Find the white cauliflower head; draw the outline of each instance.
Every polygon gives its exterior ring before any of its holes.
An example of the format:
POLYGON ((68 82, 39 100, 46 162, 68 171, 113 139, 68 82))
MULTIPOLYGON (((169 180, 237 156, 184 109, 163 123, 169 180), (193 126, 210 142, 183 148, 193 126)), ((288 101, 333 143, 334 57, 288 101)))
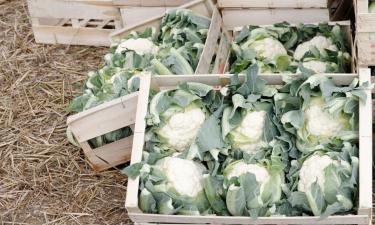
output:
POLYGON ((172 157, 167 157, 158 161, 157 164, 166 175, 168 186, 175 189, 179 194, 191 197, 196 197, 203 189, 203 174, 205 169, 202 165, 190 160, 172 157))
POLYGON ((314 154, 304 161, 300 170, 299 174, 298 191, 302 192, 306 192, 315 181, 317 181, 318 185, 320 186, 321 190, 324 190, 325 177, 325 173, 324 171, 326 167, 332 164, 338 165, 339 162, 330 158, 329 156, 325 155, 320 156, 319 154, 314 154))
POLYGON ((231 130, 232 142, 233 146, 238 148, 245 152, 252 153, 257 152, 261 142, 262 138, 265 121, 267 115, 267 111, 248 111, 239 126, 232 131, 231 130))
MULTIPOLYGON (((323 73, 327 72, 327 66, 328 66, 327 62, 323 62, 315 60, 311 60, 313 61, 303 62, 303 66, 308 69, 312 70, 319 74, 319 73, 323 73)), ((298 67, 297 72, 298 73, 300 73, 301 72, 298 67)))
POLYGON ((201 125, 202 125, 205 120, 206 116, 204 111, 200 108, 196 106, 187 107, 184 112, 177 112, 171 116, 163 127, 161 127, 158 133, 162 138, 166 139, 168 145, 172 148, 177 151, 182 151, 191 145, 195 138, 201 125))
POLYGON ((228 166, 227 170, 225 174, 225 178, 229 180, 233 177, 239 177, 244 174, 246 173, 250 173, 254 174, 258 183, 263 184, 267 182, 270 178, 270 176, 266 168, 257 164, 248 164, 243 161, 236 161, 228 166))
POLYGON ((304 115, 305 113, 306 122, 305 126, 308 133, 315 136, 324 137, 329 137, 327 138, 333 137, 340 131, 344 130, 346 127, 348 122, 346 118, 340 117, 336 118, 328 112, 324 110, 325 102, 323 98, 319 97, 316 97, 311 100, 309 107, 305 110, 304 115))
POLYGON ((135 52, 139 55, 151 54, 155 54, 158 52, 158 48, 153 42, 148 39, 144 38, 138 38, 136 39, 128 39, 120 43, 117 48, 115 52, 120 54, 127 50, 131 50, 135 52))
POLYGON ((282 43, 277 40, 273 38, 263 38, 265 39, 258 40, 254 42, 250 45, 250 48, 254 49, 259 58, 260 57, 261 57, 271 61, 275 61, 278 56, 283 55, 287 55, 287 52, 285 48, 282 43))
POLYGON ((294 53, 294 58, 297 60, 301 60, 305 53, 309 51, 310 46, 314 46, 315 47, 320 51, 327 49, 333 51, 337 51, 338 49, 336 45, 334 45, 330 39, 322 36, 316 36, 310 40, 298 45, 294 53))

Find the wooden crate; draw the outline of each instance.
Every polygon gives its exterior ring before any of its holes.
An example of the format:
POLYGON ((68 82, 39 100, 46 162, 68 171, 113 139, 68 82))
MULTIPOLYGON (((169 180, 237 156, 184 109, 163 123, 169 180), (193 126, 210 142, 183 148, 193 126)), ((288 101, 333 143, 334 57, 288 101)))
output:
MULTIPOLYGON (((371 93, 369 89, 367 92, 367 101, 364 103, 360 102, 359 112, 360 116, 359 121, 359 207, 357 215, 337 215, 322 219, 319 217, 310 216, 294 217, 278 216, 268 217, 261 217, 257 219, 253 219, 249 217, 219 216, 210 215, 206 216, 167 215, 143 213, 138 206, 138 199, 139 177, 134 179, 128 178, 127 194, 125 205, 127 209, 129 217, 136 223, 141 224, 169 223, 180 224, 263 224, 360 224, 367 225, 371 223, 372 192, 372 132, 371 123, 367 122, 371 119, 371 93)), ((191 81, 204 83, 210 85, 219 86, 227 83, 231 75, 191 75, 169 76, 155 76, 145 75, 141 77, 141 80, 135 128, 135 132, 131 160, 131 164, 141 162, 143 149, 145 140, 145 130, 146 126, 145 119, 147 112, 147 105, 150 89, 157 90, 174 87, 183 82, 191 81)), ((358 74, 325 74, 332 77, 335 83, 340 84, 349 84, 355 77, 359 77, 361 83, 370 81, 370 69, 360 69, 358 74)), ((264 74, 260 76, 270 84, 282 84, 282 75, 264 74)))
MULTIPOLYGON (((346 37, 349 43, 349 50, 348 50, 352 57, 351 60, 351 71, 352 73, 356 73, 357 69, 357 65, 356 64, 357 58, 353 40, 352 35, 351 25, 350 21, 339 21, 337 22, 329 22, 330 25, 333 25, 338 24, 343 27, 346 37)), ((239 25, 245 23, 237 21, 233 26, 234 28, 228 31, 232 32, 231 33, 233 37, 234 40, 238 34, 239 36, 240 30, 241 32, 242 26, 239 25)), ((224 71, 228 72, 230 70, 229 59, 229 55, 225 64, 224 71)), ((259 25, 262 27, 273 26, 271 25, 259 25)), ((244 24, 248 25, 254 25, 250 22, 244 24)), ((293 24, 290 25, 293 26, 293 24)), ((230 54, 229 52, 228 55, 230 54)))
POLYGON ((128 137, 106 145, 94 149, 89 145, 88 140, 119 129, 124 127, 131 126, 134 133, 134 126, 137 106, 138 92, 133 93, 102 104, 93 108, 87 110, 68 117, 67 120, 68 129, 70 129, 84 153, 89 163, 95 171, 101 171, 127 162, 130 160, 133 136, 128 137))
POLYGON ((328 2, 328 0, 281 0, 260 0, 262 1, 256 0, 218 0, 218 7, 221 8, 327 8, 328 2))
POLYGON ((110 42, 108 36, 113 31, 122 27, 121 15, 119 8, 112 6, 108 0, 85 1, 81 0, 28 0, 28 6, 31 18, 33 32, 37 43, 56 44, 81 45, 106 46, 110 46, 110 42))
POLYGON ((369 4, 368 0, 355 0, 356 6, 355 4, 356 10, 356 33, 358 53, 358 64, 362 66, 375 66, 375 38, 370 38, 370 33, 375 32, 375 14, 369 13, 368 10, 368 4, 369 4))
MULTIPOLYGON (((216 7, 213 4, 211 0, 196 0, 177 8, 183 8, 192 10, 195 12, 208 17, 211 18, 211 23, 209 28, 207 37, 206 42, 197 67, 194 74, 204 74, 210 72, 210 65, 214 64, 212 71, 222 72, 229 53, 229 42, 231 38, 230 34, 224 29, 222 29, 222 19, 220 14, 216 7), (221 53, 217 56, 216 53, 221 53)), ((139 23, 134 25, 125 27, 119 30, 114 32, 110 35, 112 42, 117 42, 123 37, 133 31, 143 31, 149 27, 154 27, 159 30, 164 13, 163 13, 155 17, 144 22, 139 23)))

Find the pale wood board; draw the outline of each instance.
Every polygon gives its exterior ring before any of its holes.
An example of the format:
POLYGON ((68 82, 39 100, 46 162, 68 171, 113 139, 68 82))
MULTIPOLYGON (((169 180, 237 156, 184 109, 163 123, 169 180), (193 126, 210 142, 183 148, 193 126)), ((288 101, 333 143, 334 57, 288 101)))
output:
POLYGON ((121 97, 84 111, 71 116, 67 120, 67 124, 74 135, 78 142, 83 142, 118 129, 128 126, 135 123, 135 118, 137 105, 138 91, 121 97))
POLYGON ((139 23, 139 21, 143 21, 165 13, 171 7, 123 7, 125 8, 120 8, 121 15, 123 23, 123 26, 126 27, 135 25, 139 23))
POLYGON ((89 4, 86 2, 69 1, 55 0, 27 0, 29 10, 31 17, 40 18, 55 18, 59 19, 63 18, 92 19, 118 19, 121 17, 119 8, 111 6, 99 5, 89 4))
POLYGON ((316 9, 310 8, 312 9, 223 9, 222 12, 224 27, 229 30, 233 30, 233 28, 240 26, 249 25, 250 22, 253 25, 263 25, 279 23, 285 21, 291 23, 314 23, 326 21, 329 21, 329 13, 328 9, 316 9))
MULTIPOLYGON (((372 144, 372 123, 369 121, 372 121, 372 104, 371 91, 369 88, 366 92, 366 102, 360 102, 359 113, 359 147, 360 151, 359 156, 359 208, 362 214, 368 215, 371 213, 372 203, 372 151, 373 153, 372 144)), ((371 70, 368 68, 359 68, 359 77, 360 83, 367 83, 371 84, 371 70)))
POLYGON ((132 6, 151 7, 168 7, 179 6, 187 3, 192 0, 113 0, 113 4, 119 6, 132 6))
POLYGON ((33 30, 35 40, 37 43, 52 44, 80 45, 99 46, 110 46, 111 43, 108 37, 114 30, 108 29, 101 29, 81 27, 66 27, 60 26, 38 25, 34 24, 32 28, 33 30))
POLYGON ((260 0, 262 1, 256 0, 218 0, 218 7, 223 8, 327 8, 328 4, 328 0, 273 0, 260 0))
MULTIPOLYGON (((203 223, 224 224, 368 224, 371 220, 369 209, 371 209, 371 186, 372 188, 371 176, 367 176, 372 164, 371 149, 371 137, 368 136, 367 125, 360 127, 360 172, 360 191, 364 191, 360 196, 360 207, 358 211, 359 215, 331 216, 322 220, 320 217, 285 217, 281 216, 269 217, 261 217, 255 220, 247 217, 207 216, 157 215, 159 214, 143 214, 138 207, 138 198, 139 178, 133 179, 128 178, 128 191, 125 205, 128 210, 130 218, 137 223, 172 223, 199 224, 203 223), (362 164, 361 159, 367 157, 362 164)), ((145 118, 147 110, 148 92, 151 88, 155 90, 163 89, 163 87, 172 88, 181 83, 189 81, 200 82, 210 85, 219 86, 228 82, 231 75, 219 74, 207 75, 191 75, 169 76, 148 76, 141 79, 141 87, 140 92, 145 94, 143 97, 139 96, 138 103, 140 106, 137 111, 136 124, 136 130, 134 142, 132 150, 132 163, 136 163, 141 161, 144 142, 145 128, 145 118)), ((358 74, 325 74, 325 76, 332 77, 334 82, 341 85, 347 85, 351 83, 353 79, 358 77, 358 74)), ((371 112, 371 99, 364 104, 360 104, 360 117, 361 123, 367 122, 372 120, 368 116, 371 112)), ((282 75, 262 74, 259 76, 270 84, 282 84, 282 75)), ((360 77, 361 81, 369 80, 368 72, 360 69, 360 77)), ((240 75, 242 81, 244 76, 240 75)))

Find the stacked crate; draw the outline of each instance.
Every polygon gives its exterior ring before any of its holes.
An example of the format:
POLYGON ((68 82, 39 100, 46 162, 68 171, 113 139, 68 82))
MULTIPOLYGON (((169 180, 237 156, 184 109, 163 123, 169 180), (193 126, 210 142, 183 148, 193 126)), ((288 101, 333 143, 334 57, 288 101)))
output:
POLYGON ((192 0, 27 0, 31 19, 33 32, 37 43, 54 44, 82 45, 99 46, 110 46, 109 34, 123 27, 131 26, 137 23, 163 14, 167 9, 179 6, 192 0))

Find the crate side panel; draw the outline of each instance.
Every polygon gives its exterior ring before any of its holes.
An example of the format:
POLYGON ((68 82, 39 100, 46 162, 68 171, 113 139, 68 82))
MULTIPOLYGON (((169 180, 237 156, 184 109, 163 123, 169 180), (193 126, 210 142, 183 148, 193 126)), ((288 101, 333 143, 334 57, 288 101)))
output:
POLYGON ((218 0, 218 6, 221 8, 327 8, 328 4, 328 0, 313 0, 315 1, 307 0, 281 0, 283 1, 277 0, 261 0, 263 1, 255 0, 218 0))
POLYGON ((223 9, 222 12, 224 27, 230 30, 232 30, 237 27, 240 27, 246 25, 265 25, 278 23, 286 21, 290 23, 298 24, 299 23, 315 23, 325 21, 329 21, 329 13, 327 9, 246 9, 242 10, 230 9, 223 9))
POLYGON ((102 6, 90 4, 86 4, 81 2, 76 2, 56 0, 28 0, 28 4, 29 10, 31 17, 42 18, 60 18, 95 19, 120 19, 120 12, 118 8, 110 6, 102 6))
POLYGON ((134 124, 135 120, 137 105, 137 101, 138 95, 135 93, 119 98, 107 103, 105 103, 96 107, 74 115, 68 118, 68 125, 78 142, 82 142, 90 139, 124 127, 134 124))
POLYGON ((168 8, 164 7, 128 7, 120 9, 124 28, 125 27, 133 26, 139 23, 139 21, 143 21, 149 19, 159 16, 165 13, 168 8))
POLYGON ((33 25, 32 29, 34 34, 35 40, 37 43, 52 44, 82 45, 99 46, 110 46, 110 41, 108 36, 113 30, 89 28, 78 28, 57 26, 33 25))

